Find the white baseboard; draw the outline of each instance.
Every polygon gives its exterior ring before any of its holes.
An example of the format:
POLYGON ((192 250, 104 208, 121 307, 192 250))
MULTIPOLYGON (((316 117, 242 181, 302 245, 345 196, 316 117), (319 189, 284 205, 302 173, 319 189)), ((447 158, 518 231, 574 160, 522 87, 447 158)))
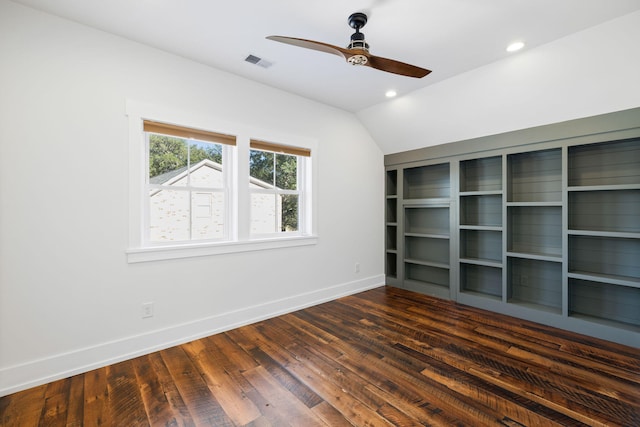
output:
POLYGON ((264 303, 151 332, 68 352, 10 367, 0 369, 0 397, 43 384, 75 375, 201 338, 242 326, 356 293, 383 286, 385 282, 384 275, 379 275, 277 300, 264 303))

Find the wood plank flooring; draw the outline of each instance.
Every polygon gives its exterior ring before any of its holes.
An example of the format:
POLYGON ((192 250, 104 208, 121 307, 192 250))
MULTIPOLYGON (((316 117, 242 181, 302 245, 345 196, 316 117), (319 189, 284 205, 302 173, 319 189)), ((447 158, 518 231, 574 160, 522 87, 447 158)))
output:
POLYGON ((579 426, 640 426, 640 350, 634 349, 394 288, 379 288, 244 327, 4 397, 0 401, 1 426, 278 426, 579 426))

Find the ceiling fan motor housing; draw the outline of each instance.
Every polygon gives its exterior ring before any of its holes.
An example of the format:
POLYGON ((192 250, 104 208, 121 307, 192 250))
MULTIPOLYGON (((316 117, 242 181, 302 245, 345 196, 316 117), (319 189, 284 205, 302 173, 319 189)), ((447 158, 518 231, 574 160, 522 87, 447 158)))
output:
MULTIPOLYGON (((369 46, 365 40, 365 35, 359 31, 367 22, 367 17, 364 13, 358 12, 351 15, 348 20, 350 26, 357 31, 351 35, 349 46, 348 44, 347 49, 360 49, 368 52, 369 46)), ((357 54, 347 59, 353 65, 363 65, 367 63, 368 59, 365 55, 357 54)))
POLYGON ((360 29, 367 23, 367 15, 363 13, 359 12, 356 12, 349 16, 348 21, 350 26, 358 31, 360 29))

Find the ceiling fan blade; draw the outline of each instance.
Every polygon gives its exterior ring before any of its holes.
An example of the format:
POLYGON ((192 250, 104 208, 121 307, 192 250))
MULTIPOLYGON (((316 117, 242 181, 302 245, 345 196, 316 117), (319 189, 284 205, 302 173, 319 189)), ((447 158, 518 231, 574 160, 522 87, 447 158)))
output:
POLYGON ((371 55, 368 55, 368 61, 365 65, 379 70, 401 75, 416 78, 421 78, 431 73, 431 70, 426 69, 398 61, 371 55))
POLYGON ((364 35, 358 31, 366 21, 366 16, 362 17, 354 15, 350 18, 360 18, 360 20, 354 20, 352 27, 356 28, 356 33, 352 35, 350 48, 345 48, 321 42, 305 39, 274 35, 265 37, 270 40, 295 46, 337 55, 342 57, 353 65, 363 65, 383 71, 400 75, 417 78, 421 78, 431 73, 431 70, 426 69, 398 61, 375 56, 369 53, 368 45, 364 40, 364 35))
POLYGON ((315 50, 340 56, 346 58, 349 53, 348 49, 343 48, 336 46, 324 43, 311 40, 290 37, 280 36, 268 36, 267 39, 287 44, 305 48, 315 50))

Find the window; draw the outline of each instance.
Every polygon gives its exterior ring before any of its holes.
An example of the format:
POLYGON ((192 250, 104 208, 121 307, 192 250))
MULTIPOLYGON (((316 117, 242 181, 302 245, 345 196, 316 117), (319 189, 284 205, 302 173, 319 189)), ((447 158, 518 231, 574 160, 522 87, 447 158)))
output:
POLYGON ((303 136, 217 119, 209 114, 128 100, 126 105, 129 122, 129 188, 130 226, 127 259, 131 263, 311 245, 316 244, 315 224, 312 220, 317 208, 314 203, 316 160, 317 141, 303 136), (279 143, 262 142, 262 138, 279 143), (252 200, 257 204, 252 209, 252 200))
POLYGON ((310 150, 253 140, 250 142, 249 161, 250 183, 250 232, 252 236, 285 233, 298 233, 305 230, 304 217, 301 212, 304 207, 304 179, 305 175, 304 171, 307 161, 310 156, 310 150))
POLYGON ((144 129, 147 149, 146 210, 146 239, 149 244, 207 240, 227 240, 229 235, 228 194, 226 171, 224 167, 227 147, 235 145, 235 137, 156 122, 144 121, 144 129))

